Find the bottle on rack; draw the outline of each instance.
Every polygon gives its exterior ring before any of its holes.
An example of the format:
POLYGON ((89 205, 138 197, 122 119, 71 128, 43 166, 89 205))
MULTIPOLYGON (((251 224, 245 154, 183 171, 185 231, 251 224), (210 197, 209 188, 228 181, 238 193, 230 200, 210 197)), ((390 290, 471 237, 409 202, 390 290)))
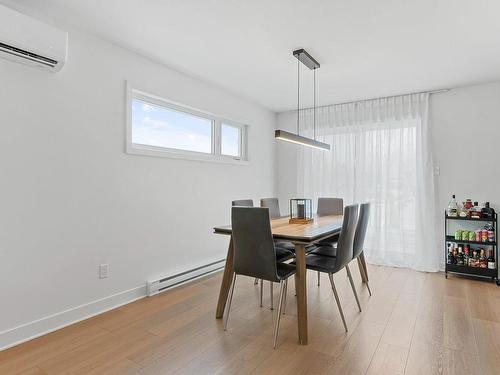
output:
POLYGON ((452 200, 449 202, 447 210, 447 215, 451 217, 457 217, 458 215, 458 204, 455 198, 455 195, 452 195, 452 200))
POLYGON ((474 202, 474 206, 470 209, 470 217, 473 218, 477 218, 475 219, 481 218, 482 211, 482 207, 479 206, 478 202, 474 202))
POLYGON ((477 259, 476 261, 477 255, 477 251, 473 250, 472 253, 472 255, 469 260, 469 266, 472 267, 477 267, 477 259))
POLYGON ((448 249, 447 259, 447 263, 450 264, 454 264, 453 245, 452 247, 451 245, 448 249))
POLYGON ((493 219, 495 211, 490 207, 490 203, 489 202, 485 202, 485 207, 483 208, 481 213, 483 218, 489 219, 493 219))
POLYGON ((470 249, 469 245, 466 244, 464 247, 464 264, 465 266, 469 266, 469 261, 470 255, 469 257, 470 249))
POLYGON ((482 268, 487 268, 488 266, 487 258, 486 258, 484 249, 481 249, 480 252, 479 263, 479 267, 482 268))
POLYGON ((472 200, 470 199, 466 199, 465 205, 464 205, 467 210, 470 210, 473 206, 472 200))
POLYGON ((493 254, 493 249, 489 249, 488 252, 487 265, 488 269, 495 269, 495 260, 493 254))
POLYGON ((462 251, 462 247, 459 247, 458 250, 457 261, 457 265, 464 266, 464 256, 462 251))
POLYGON ((468 211, 465 206, 465 202, 462 202, 462 203, 459 208, 458 216, 464 218, 466 218, 468 215, 468 211))

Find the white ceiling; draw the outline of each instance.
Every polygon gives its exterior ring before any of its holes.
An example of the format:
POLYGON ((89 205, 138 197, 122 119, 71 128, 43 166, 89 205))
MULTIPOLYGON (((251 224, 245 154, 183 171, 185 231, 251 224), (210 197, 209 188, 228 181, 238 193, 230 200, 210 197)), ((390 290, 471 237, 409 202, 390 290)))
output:
MULTIPOLYGON (((500 1, 494 0, 237 0, 32 0, 2 0, 5 4, 61 24, 69 24, 152 58, 175 69, 217 85, 278 112, 296 107, 296 62, 291 53, 295 48, 305 48, 322 64, 317 73, 318 104, 324 104, 424 90, 446 88, 500 79, 500 1)), ((304 68, 302 85, 309 90, 303 92, 305 106, 311 104, 312 74, 304 68)))

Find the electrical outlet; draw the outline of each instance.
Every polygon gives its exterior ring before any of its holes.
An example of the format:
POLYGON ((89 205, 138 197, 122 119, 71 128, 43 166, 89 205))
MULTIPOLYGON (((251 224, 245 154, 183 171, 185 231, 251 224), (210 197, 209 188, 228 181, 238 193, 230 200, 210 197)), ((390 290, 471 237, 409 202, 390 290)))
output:
POLYGON ((107 264, 100 264, 99 267, 99 278, 101 279, 108 278, 109 274, 109 265, 107 264))

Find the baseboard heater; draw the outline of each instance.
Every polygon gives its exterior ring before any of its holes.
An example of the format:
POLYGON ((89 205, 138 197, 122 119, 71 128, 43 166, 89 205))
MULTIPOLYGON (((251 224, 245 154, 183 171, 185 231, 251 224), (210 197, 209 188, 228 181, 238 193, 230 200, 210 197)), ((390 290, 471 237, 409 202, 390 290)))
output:
POLYGON ((168 289, 181 284, 195 279, 223 269, 225 264, 225 259, 223 259, 189 270, 185 271, 181 273, 163 278, 147 281, 147 293, 148 297, 156 295, 168 289))

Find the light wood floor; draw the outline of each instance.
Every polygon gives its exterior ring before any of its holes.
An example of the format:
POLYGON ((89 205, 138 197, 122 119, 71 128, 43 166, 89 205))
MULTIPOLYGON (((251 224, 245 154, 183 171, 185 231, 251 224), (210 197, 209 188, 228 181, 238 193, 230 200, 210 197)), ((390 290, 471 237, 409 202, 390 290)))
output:
MULTIPOLYGON (((373 296, 369 298, 366 288, 362 286, 357 267, 352 267, 364 312, 359 314, 345 272, 334 275, 350 331, 345 334, 326 275, 322 275, 322 287, 316 287, 316 274, 308 272, 309 332, 309 346, 297 345, 296 309, 292 277, 287 302, 286 314, 282 320, 278 350, 272 350, 272 330, 274 315, 268 308, 259 308, 259 287, 253 285, 253 279, 240 277, 237 281, 228 331, 224 332, 221 322, 214 319, 221 273, 151 298, 146 298, 0 353, 0 374, 260 374, 500 374, 500 290, 494 284, 452 277, 445 281, 443 274, 429 274, 394 268, 368 266, 373 296)), ((265 303, 269 307, 269 288, 266 284, 265 303)))

